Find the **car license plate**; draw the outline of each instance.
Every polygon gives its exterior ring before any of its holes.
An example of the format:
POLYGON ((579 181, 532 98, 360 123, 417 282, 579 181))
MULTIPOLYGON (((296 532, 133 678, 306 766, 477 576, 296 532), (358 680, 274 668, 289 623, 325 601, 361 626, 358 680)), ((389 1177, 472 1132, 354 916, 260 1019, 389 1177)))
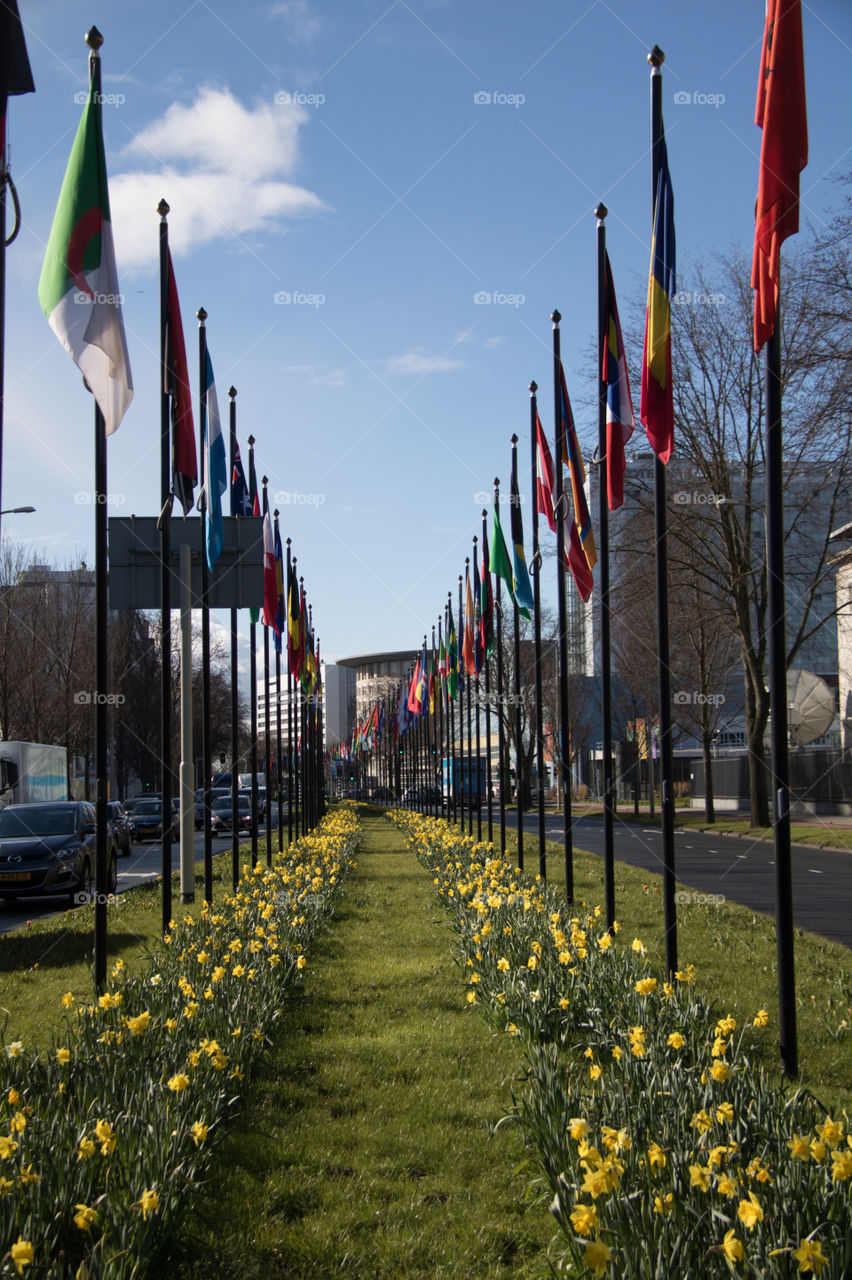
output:
POLYGON ((0 873, 0 883, 28 881, 31 879, 31 873, 21 872, 16 872, 14 873, 0 873))

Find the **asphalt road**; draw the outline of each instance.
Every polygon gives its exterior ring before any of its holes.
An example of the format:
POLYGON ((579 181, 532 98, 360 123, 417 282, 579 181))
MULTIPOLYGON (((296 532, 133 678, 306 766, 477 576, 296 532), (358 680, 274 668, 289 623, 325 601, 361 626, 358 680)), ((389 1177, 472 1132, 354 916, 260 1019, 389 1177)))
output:
MULTIPOLYGON (((678 886, 705 896, 710 906, 722 897, 773 917, 775 913, 775 859, 773 842, 675 829, 675 870, 678 886)), ((792 846, 792 875, 795 925, 852 948, 852 852, 823 850, 810 846, 792 846)), ((662 842, 659 827, 615 821, 614 854, 617 860, 662 875, 662 842)), ((579 817, 573 824, 573 846, 602 856, 604 852, 604 827, 602 817, 579 817)), ((538 870, 538 816, 524 815, 525 869, 538 870)), ((548 841, 562 841, 562 816, 548 815, 544 823, 548 841)), ((507 825, 517 827, 516 813, 507 811, 507 825)), ((498 810, 494 808, 494 827, 499 839, 498 810)), ((475 813, 472 830, 477 831, 475 813)))

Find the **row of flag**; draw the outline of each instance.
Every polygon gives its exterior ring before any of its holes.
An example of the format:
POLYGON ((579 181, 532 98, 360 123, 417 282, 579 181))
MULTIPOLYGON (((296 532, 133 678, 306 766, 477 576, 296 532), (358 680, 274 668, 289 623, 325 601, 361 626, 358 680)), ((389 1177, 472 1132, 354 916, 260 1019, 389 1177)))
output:
MULTIPOLYGON (((106 436, 118 429, 134 393, 123 319, 111 223, 104 146, 98 58, 90 59, 90 85, 60 193, 39 282, 39 300, 50 325, 83 374, 102 415, 106 436)), ((289 672, 310 698, 319 681, 319 649, 315 645, 303 589, 292 566, 286 586, 283 551, 277 520, 273 529, 265 488, 261 510, 252 449, 246 478, 236 437, 232 437, 229 486, 225 444, 211 357, 205 352, 205 384, 200 406, 203 447, 202 483, 197 500, 198 466, 187 356, 174 265, 166 242, 166 267, 163 305, 163 393, 169 404, 172 491, 186 516, 197 506, 204 522, 204 542, 207 564, 212 571, 223 548, 223 498, 230 488, 230 516, 263 516, 263 607, 249 611, 254 624, 262 614, 263 625, 272 629, 276 652, 281 653, 286 629, 289 672)), ((22 35, 15 48, 26 58, 22 35)), ((20 33, 20 19, 11 26, 20 33)))
MULTIPOLYGON (((121 306, 110 211, 104 144, 97 30, 91 29, 90 86, 61 189, 39 282, 39 301, 51 327, 82 372, 102 414, 106 436, 117 430, 134 394, 121 306)), ((798 229, 798 175, 808 160, 800 0, 768 0, 755 119, 763 132, 751 286, 755 292, 754 342, 758 350, 774 329, 778 290, 780 244, 798 229)), ((642 364, 640 418, 652 447, 663 464, 670 460, 674 442, 671 333, 671 304, 676 291, 674 200, 664 135, 655 155, 652 237, 642 364)), ((198 478, 187 363, 174 270, 169 253, 165 307, 164 391, 171 403, 173 491, 187 515, 198 478)), ((626 446, 636 425, 611 266, 606 257, 602 380, 606 386, 606 485, 610 511, 622 505, 626 446)), ((566 559, 582 599, 589 599, 597 554, 585 489, 585 475, 564 375, 560 364, 561 419, 557 463, 568 468, 572 503, 566 559)), ((222 549, 222 498, 228 488, 225 450, 210 354, 206 356, 206 391, 201 403, 204 477, 198 501, 203 516, 208 563, 212 569, 222 549)), ((6 0, 3 7, 4 58, 0 88, 5 146, 5 110, 7 95, 33 91, 32 77, 15 0, 6 0)), ((284 583, 268 511, 264 511, 264 624, 272 627, 279 647, 284 627, 284 583)), ((511 592, 522 612, 529 613, 533 600, 523 550, 520 508, 513 498, 518 479, 513 469, 511 592)), ((544 432, 537 422, 537 505, 552 530, 556 528, 554 469, 544 432)), ((243 495, 236 514, 247 511, 243 495)), ((493 552, 502 565, 500 547, 493 552)))

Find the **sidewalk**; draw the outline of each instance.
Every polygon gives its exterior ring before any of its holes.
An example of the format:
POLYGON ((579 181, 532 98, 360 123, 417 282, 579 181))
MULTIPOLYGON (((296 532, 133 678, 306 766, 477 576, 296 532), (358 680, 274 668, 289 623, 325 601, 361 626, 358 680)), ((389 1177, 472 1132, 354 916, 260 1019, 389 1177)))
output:
POLYGON ((223 1195, 192 1275, 215 1275, 218 1280, 305 1280, 338 1274, 385 1280, 534 1280, 549 1274, 543 1258, 554 1228, 545 1207, 525 1198, 534 1169, 518 1169, 525 1159, 518 1127, 506 1124, 490 1139, 487 1128, 511 1110, 513 1084, 524 1066, 518 1041, 491 1035, 484 1020, 466 1002, 467 983, 451 958, 453 935, 428 876, 398 832, 379 816, 362 819, 365 836, 337 918, 308 961, 304 993, 291 1009, 242 1123, 224 1146, 211 1178, 223 1195))

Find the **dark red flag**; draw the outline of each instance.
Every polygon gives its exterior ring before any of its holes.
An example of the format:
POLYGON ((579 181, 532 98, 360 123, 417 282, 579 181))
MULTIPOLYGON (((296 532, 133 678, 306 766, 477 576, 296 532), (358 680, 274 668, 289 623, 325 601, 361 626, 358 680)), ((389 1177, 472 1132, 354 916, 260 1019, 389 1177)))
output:
POLYGON ((173 486, 175 495, 180 502, 186 516, 193 508, 193 492, 198 476, 196 447, 192 409, 192 401, 183 331, 176 283, 170 251, 168 257, 168 293, 166 307, 166 350, 164 354, 165 380, 165 393, 170 398, 171 413, 173 486))

